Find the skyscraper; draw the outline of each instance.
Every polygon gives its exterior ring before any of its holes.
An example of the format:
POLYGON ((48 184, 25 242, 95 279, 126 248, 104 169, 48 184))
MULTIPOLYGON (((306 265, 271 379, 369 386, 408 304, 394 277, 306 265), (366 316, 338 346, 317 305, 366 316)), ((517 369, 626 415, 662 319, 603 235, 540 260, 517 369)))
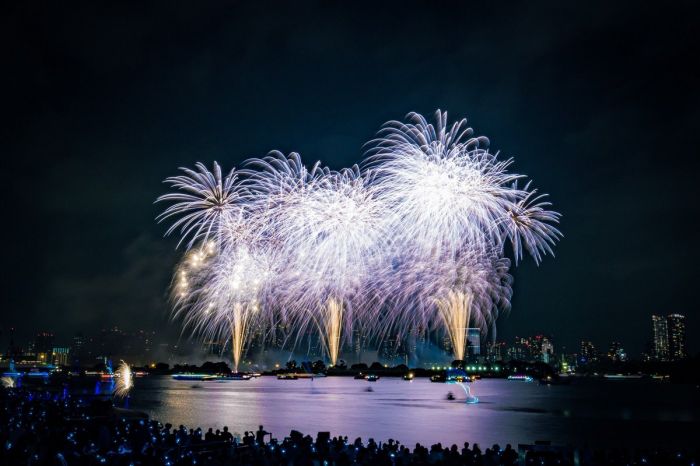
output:
POLYGON ((593 362, 597 359, 596 349, 592 342, 588 341, 581 341, 579 359, 579 363, 584 364, 588 363, 593 362))
POLYGON ((53 364, 60 366, 67 366, 69 363, 69 353, 70 351, 68 347, 54 347, 52 350, 52 360, 53 364))
POLYGON ((86 344, 86 340, 82 333, 77 333, 73 338, 71 348, 69 353, 71 357, 73 365, 78 366, 82 363, 86 362, 86 355, 87 351, 86 344))
POLYGON ((398 336, 390 336, 383 341, 378 353, 380 359, 381 359, 388 363, 393 364, 398 357, 399 348, 400 342, 398 336))
POLYGON ((623 362, 627 360, 627 355, 625 351, 620 342, 613 341, 610 346, 607 355, 608 359, 614 362, 623 362))
POLYGON ((668 351, 669 359, 674 361, 684 359, 686 356, 685 315, 675 314, 670 314, 667 318, 668 351))
POLYGON ((655 359, 661 361, 665 361, 669 359, 668 342, 668 333, 667 318, 662 316, 652 315, 653 335, 653 354, 655 359))
POLYGON ((46 363, 50 363, 51 361, 53 347, 54 341, 54 335, 50 332, 43 331, 36 334, 34 342, 34 351, 36 359, 46 363))
POLYGON ((468 353, 469 357, 473 359, 478 358, 481 354, 481 349, 480 345, 481 337, 481 330, 478 328, 467 328, 467 345, 468 353))
POLYGON ((554 347, 552 341, 547 337, 542 337, 540 340, 540 360, 546 363, 550 363, 553 357, 554 351, 554 347))

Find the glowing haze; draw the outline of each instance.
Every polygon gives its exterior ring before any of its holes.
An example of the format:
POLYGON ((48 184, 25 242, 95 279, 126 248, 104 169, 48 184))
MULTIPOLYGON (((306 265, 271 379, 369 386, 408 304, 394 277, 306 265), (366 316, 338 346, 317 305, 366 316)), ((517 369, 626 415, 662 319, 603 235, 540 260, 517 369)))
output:
POLYGON ((363 164, 335 172, 317 162, 309 168, 295 152, 288 156, 276 151, 263 158, 246 161, 244 168, 224 176, 216 161, 211 172, 199 162, 194 170, 182 168, 184 174, 166 179, 175 191, 157 199, 171 203, 158 220, 174 219, 166 234, 178 232, 187 249, 173 280, 174 316, 182 318, 185 326, 203 338, 230 343, 237 372, 254 328, 273 330, 280 324, 293 331, 292 346, 306 335, 316 333, 332 365, 357 325, 366 336, 380 341, 387 336, 442 329, 449 337, 455 359, 465 359, 467 348, 467 328, 489 330, 500 312, 509 309, 511 295, 510 256, 518 263, 526 253, 539 263, 562 235, 555 226, 560 216, 523 175, 508 172, 513 159, 502 160, 488 149, 488 138, 476 137, 463 119, 448 126, 446 113, 436 111, 434 124, 417 114, 409 114, 406 122, 388 121, 369 144, 363 164))

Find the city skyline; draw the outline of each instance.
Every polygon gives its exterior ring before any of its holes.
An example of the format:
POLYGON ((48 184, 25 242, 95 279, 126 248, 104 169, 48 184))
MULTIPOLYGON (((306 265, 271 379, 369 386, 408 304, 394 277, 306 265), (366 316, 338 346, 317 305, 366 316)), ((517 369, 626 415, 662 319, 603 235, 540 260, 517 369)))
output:
MULTIPOLYGON (((110 327, 93 336, 79 332, 69 339, 56 337, 52 332, 45 330, 37 332, 23 344, 11 333, 6 341, 0 338, 0 360, 33 361, 44 364, 60 359, 62 365, 81 365, 86 366, 110 359, 133 358, 141 364, 169 361, 201 361, 209 359, 229 361, 231 348, 226 341, 199 341, 190 338, 174 344, 165 340, 154 330, 128 330, 110 327)), ((573 367, 605 359, 618 362, 633 361, 675 362, 694 356, 687 352, 686 340, 685 316, 676 313, 665 316, 652 315, 647 349, 639 354, 631 354, 625 350, 625 343, 617 340, 595 343, 589 339, 580 339, 578 346, 565 346, 548 334, 539 333, 528 337, 516 337, 510 341, 493 341, 482 335, 478 328, 469 328, 467 334, 467 360, 489 361, 508 360, 539 361, 554 365, 565 361, 573 367)), ((450 360, 451 340, 445 332, 411 333, 400 339, 390 336, 380 342, 370 342, 355 330, 351 340, 341 348, 340 357, 347 364, 351 363, 380 361, 392 364, 401 363, 416 366, 434 365, 437 360, 450 360)), ((328 362, 318 336, 311 332, 295 348, 291 348, 280 329, 261 329, 253 330, 251 343, 245 354, 247 363, 267 365, 297 358, 311 361, 322 360, 328 362)))

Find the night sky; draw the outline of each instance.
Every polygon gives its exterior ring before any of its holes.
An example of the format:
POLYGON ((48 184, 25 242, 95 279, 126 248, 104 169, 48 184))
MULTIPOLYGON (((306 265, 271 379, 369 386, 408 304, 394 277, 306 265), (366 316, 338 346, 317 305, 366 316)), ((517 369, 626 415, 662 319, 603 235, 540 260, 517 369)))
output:
POLYGON ((402 119, 409 110, 429 114, 439 107, 453 118, 463 117, 505 157, 515 157, 514 170, 531 176, 562 213, 563 241, 539 268, 529 261, 515 270, 513 311, 499 323, 499 339, 544 332, 572 351, 584 337, 605 348, 615 338, 637 357, 651 334, 651 313, 686 313, 690 351, 697 352, 700 329, 697 299, 698 149, 700 145, 700 76, 692 67, 700 56, 696 13, 674 1, 653 8, 619 2, 508 2, 499 7, 461 2, 392 3, 379 8, 374 2, 291 2, 291 6, 256 1, 247 4, 230 2, 168 2, 129 6, 27 2, 2 6, 2 141, 3 255, 1 331, 13 325, 24 335, 45 328, 66 339, 77 331, 92 332, 103 326, 118 325, 128 329, 154 328, 177 337, 180 325, 168 322, 167 287, 178 254, 174 238, 163 239, 164 227, 153 220, 161 208, 152 202, 167 189, 161 181, 181 167, 216 160, 228 168, 273 149, 300 152, 308 164, 320 159, 335 169, 361 161, 363 145, 387 119, 402 119))

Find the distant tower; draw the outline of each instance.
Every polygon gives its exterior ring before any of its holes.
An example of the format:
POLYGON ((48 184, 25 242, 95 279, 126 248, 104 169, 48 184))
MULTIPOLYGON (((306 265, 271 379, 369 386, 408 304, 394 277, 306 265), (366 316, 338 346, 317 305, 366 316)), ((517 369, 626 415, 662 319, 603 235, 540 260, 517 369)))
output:
POLYGON ((611 361, 616 362, 623 362, 627 360, 627 355, 620 342, 614 341, 610 345, 607 356, 611 361))
POLYGON ((554 347, 552 341, 547 337, 543 337, 541 340, 541 351, 540 358, 542 362, 547 363, 552 362, 554 353, 554 347))
POLYGON ((477 328, 467 328, 467 346, 468 351, 469 359, 474 360, 478 359, 481 355, 481 329, 477 328))
POLYGON ((662 316, 652 315, 653 333, 653 355, 656 360, 665 361, 669 359, 669 336, 667 318, 662 316))
POLYGON ((77 333, 73 338, 70 353, 73 366, 79 366, 85 362, 85 339, 82 333, 77 333))
POLYGON ((52 354, 54 341, 54 336, 52 332, 43 331, 36 334, 35 339, 34 346, 34 350, 36 359, 44 363, 51 363, 52 354))
POLYGON ((686 358, 686 347, 685 324, 685 316, 678 314, 670 314, 667 318, 668 353, 670 360, 680 360, 686 358))
POLYGON ((596 349, 592 342, 588 341, 581 341, 580 349, 579 362, 582 364, 593 362, 597 359, 596 349))

